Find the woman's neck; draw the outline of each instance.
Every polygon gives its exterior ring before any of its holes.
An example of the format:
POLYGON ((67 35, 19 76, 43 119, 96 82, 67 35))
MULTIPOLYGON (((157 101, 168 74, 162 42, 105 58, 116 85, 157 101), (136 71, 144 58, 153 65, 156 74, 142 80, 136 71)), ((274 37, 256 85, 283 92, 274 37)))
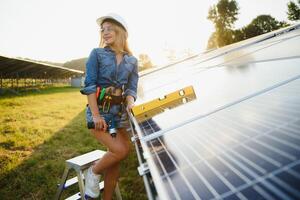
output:
POLYGON ((123 54, 124 50, 122 49, 123 50, 119 50, 122 48, 119 48, 115 45, 109 45, 110 48, 117 54, 123 54))

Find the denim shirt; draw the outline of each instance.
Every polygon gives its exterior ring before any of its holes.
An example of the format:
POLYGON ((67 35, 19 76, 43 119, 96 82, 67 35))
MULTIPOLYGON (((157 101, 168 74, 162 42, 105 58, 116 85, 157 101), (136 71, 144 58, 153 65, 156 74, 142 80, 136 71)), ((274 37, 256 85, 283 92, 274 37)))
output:
POLYGON ((95 48, 92 50, 86 63, 86 75, 84 83, 84 87, 81 91, 82 94, 88 95, 96 92, 97 86, 104 87, 114 86, 115 87, 124 89, 124 95, 126 96, 131 95, 136 101, 137 95, 137 87, 139 75, 137 65, 138 67, 137 59, 133 56, 129 56, 128 54, 124 54, 124 56, 120 64, 117 66, 116 56, 113 50, 108 47, 103 48, 95 48))

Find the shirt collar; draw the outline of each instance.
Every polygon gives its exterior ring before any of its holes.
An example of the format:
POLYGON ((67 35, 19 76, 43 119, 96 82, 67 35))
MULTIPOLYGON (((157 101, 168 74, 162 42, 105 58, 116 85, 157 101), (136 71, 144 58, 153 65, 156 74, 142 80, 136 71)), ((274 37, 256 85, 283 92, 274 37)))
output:
MULTIPOLYGON (((111 52, 115 53, 111 48, 110 46, 105 46, 104 49, 111 52)), ((129 54, 126 52, 124 52, 124 56, 127 55, 129 54)))

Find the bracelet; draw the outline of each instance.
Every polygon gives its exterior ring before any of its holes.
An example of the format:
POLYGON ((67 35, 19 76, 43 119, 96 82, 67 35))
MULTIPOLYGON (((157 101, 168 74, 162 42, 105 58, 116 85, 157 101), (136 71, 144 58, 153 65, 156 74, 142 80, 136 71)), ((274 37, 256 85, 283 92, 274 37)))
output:
POLYGON ((126 104, 128 105, 129 104, 134 104, 135 103, 134 100, 126 100, 126 104))
POLYGON ((103 117, 99 115, 91 117, 93 118, 93 121, 96 121, 100 119, 103 119, 103 117))

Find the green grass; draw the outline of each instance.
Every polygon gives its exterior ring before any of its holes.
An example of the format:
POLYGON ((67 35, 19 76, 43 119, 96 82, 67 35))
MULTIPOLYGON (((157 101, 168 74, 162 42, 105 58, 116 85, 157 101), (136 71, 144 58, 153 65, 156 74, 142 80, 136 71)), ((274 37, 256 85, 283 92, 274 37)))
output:
MULTIPOLYGON (((22 94, 18 96, 4 96, 0 97, 0 199, 53 199, 59 182, 63 173, 65 160, 78 155, 97 149, 104 149, 90 134, 85 125, 85 115, 84 111, 86 103, 86 97, 80 94, 78 88, 64 87, 57 87, 44 89, 38 92, 34 91, 22 94)), ((142 179, 137 172, 137 159, 133 144, 130 156, 126 160, 122 162, 121 168, 120 187, 123 199, 146 199, 146 194, 142 179)), ((63 192, 62 198, 69 196, 79 190, 77 185, 63 192)))

